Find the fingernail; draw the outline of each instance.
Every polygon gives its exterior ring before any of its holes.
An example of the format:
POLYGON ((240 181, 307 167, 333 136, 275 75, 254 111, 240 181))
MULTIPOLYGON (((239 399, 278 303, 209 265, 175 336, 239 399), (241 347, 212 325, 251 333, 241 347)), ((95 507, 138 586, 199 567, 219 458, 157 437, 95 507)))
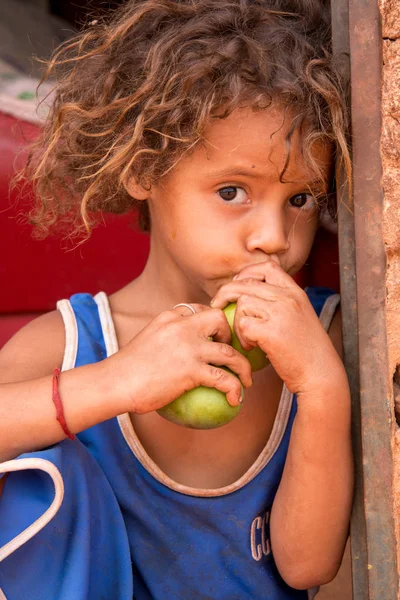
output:
POLYGON ((210 306, 212 307, 213 306, 215 302, 213 298, 210 302, 210 306))

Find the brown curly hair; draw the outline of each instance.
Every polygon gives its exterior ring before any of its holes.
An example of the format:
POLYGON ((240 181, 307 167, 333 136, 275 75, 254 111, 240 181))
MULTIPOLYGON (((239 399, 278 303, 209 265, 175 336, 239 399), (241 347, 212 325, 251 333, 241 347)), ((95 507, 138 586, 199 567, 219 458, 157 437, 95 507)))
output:
MULTIPOLYGON (((344 167, 349 179, 351 170, 347 138, 348 119, 343 79, 334 62, 331 51, 328 2, 324 0, 130 0, 106 17, 93 22, 74 39, 62 45, 50 60, 44 80, 56 76, 57 82, 52 107, 40 137, 34 145, 21 176, 34 186, 36 204, 30 215, 39 233, 45 235, 56 222, 67 222, 75 230, 90 232, 97 212, 123 213, 138 206, 142 230, 150 230, 147 202, 136 203, 123 187, 133 175, 142 186, 150 186, 172 168, 183 154, 189 152, 201 141, 204 129, 212 118, 223 118, 239 107, 250 106, 255 110, 265 109, 273 102, 291 110, 295 117, 287 137, 288 157, 291 137, 298 127, 303 138, 302 151, 305 159, 317 175, 322 176, 311 152, 314 143, 320 141, 331 144, 338 169, 344 167)), ((335 202, 331 193, 326 202, 332 213, 335 202)))

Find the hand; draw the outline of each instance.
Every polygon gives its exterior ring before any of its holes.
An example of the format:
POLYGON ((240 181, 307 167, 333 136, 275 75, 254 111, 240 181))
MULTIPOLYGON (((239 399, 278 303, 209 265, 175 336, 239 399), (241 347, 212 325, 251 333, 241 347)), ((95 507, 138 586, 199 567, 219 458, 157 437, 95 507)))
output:
POLYGON ((291 392, 299 394, 320 391, 326 386, 335 385, 345 377, 344 368, 336 351, 321 324, 306 294, 276 262, 270 261, 246 268, 229 283, 220 288, 211 303, 213 307, 222 309, 230 302, 237 302, 234 325, 235 331, 243 348, 247 350, 258 345, 267 355, 276 371, 291 392))
POLYGON ((184 392, 199 386, 213 387, 225 393, 230 404, 236 406, 241 402, 241 386, 238 378, 219 367, 225 366, 238 375, 244 387, 252 385, 251 370, 248 360, 230 346, 231 332, 223 311, 198 304, 191 304, 196 311, 193 315, 187 307, 179 307, 162 313, 152 321, 121 350, 104 361, 108 374, 117 385, 115 392, 123 402, 129 412, 144 413, 158 409, 177 398, 184 392))

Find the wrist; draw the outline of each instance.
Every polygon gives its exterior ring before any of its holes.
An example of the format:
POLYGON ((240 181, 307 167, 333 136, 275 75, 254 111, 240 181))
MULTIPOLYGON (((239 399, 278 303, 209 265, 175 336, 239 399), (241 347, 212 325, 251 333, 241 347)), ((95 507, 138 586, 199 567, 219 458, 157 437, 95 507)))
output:
POLYGON ((120 401, 120 397, 116 395, 108 374, 108 369, 104 367, 105 360, 101 362, 78 367, 62 373, 59 380, 59 391, 63 404, 65 417, 71 432, 75 433, 121 414, 126 409, 120 401))
POLYGON ((292 384, 292 391, 298 396, 306 396, 331 394, 341 390, 349 390, 347 375, 342 362, 338 356, 337 360, 321 364, 315 366, 311 365, 309 369, 307 369, 308 373, 304 373, 300 381, 292 384))
POLYGON ((138 405, 146 396, 148 389, 141 373, 141 369, 137 368, 134 375, 132 375, 133 368, 131 356, 128 361, 125 356, 118 353, 97 364, 100 370, 100 374, 98 384, 105 399, 109 406, 109 410, 112 410, 115 416, 125 413, 143 412, 138 405))
POLYGON ((351 400, 349 387, 347 378, 345 374, 338 373, 336 377, 327 377, 323 380, 316 381, 314 386, 297 393, 297 401, 299 413, 310 416, 313 420, 317 420, 321 423, 326 419, 330 422, 334 421, 338 426, 343 425, 347 428, 350 424, 351 412, 351 400))
POLYGON ((93 376, 95 380, 94 384, 99 401, 109 415, 107 418, 112 418, 127 412, 132 412, 132 403, 126 392, 126 387, 124 383, 126 379, 115 367, 114 360, 110 357, 96 364, 96 371, 93 376))

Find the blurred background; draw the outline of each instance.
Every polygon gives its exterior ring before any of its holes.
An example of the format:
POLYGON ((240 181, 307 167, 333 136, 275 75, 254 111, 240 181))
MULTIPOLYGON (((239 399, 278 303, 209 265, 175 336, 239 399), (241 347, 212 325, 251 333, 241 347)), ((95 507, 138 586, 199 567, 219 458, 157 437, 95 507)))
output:
POLYGON ((38 133, 46 113, 46 106, 38 107, 39 102, 51 89, 52 85, 47 82, 36 96, 37 87, 45 66, 34 58, 48 59, 59 44, 73 36, 87 21, 117 6, 117 2, 73 0, 1 0, 0 7, 0 288, 0 348, 13 333, 33 317, 54 308, 57 300, 78 291, 96 292, 102 290, 111 293, 138 275, 143 268, 148 251, 148 237, 140 233, 133 214, 117 218, 105 218, 104 223, 96 229, 88 242, 75 248, 68 242, 51 237, 39 242, 32 237, 32 229, 22 216, 29 206, 29 196, 23 200, 17 198, 17 192, 9 189, 12 175, 24 159, 24 148, 38 133))
MULTIPOLYGON (((24 149, 37 134, 46 115, 46 102, 38 108, 38 103, 53 87, 48 81, 37 93, 37 89, 44 67, 35 57, 46 60, 60 43, 70 38, 89 21, 116 7, 119 1, 90 0, 1 0, 0 5, 0 328, 0 347, 22 326, 37 315, 55 308, 56 301, 77 292, 96 293, 101 290, 111 293, 137 276, 144 267, 149 245, 148 237, 140 232, 133 214, 116 217, 106 217, 87 242, 75 247, 66 241, 51 237, 38 241, 32 237, 32 229, 22 216, 29 205, 29 197, 19 201, 15 190, 10 190, 10 181, 15 170, 24 161, 24 149)), ((317 238, 310 260, 298 277, 300 285, 325 285, 338 290, 339 282, 336 235, 322 228, 317 238)))

